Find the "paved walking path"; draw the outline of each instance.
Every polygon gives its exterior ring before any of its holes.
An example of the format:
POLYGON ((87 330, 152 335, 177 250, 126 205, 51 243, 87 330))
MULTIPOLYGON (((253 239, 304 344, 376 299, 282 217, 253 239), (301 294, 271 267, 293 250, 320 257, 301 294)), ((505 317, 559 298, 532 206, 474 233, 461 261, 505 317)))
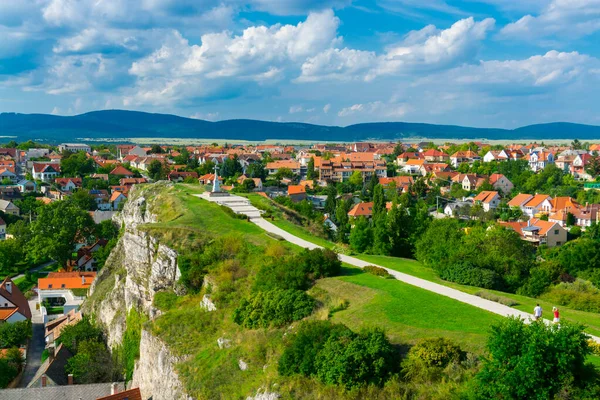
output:
MULTIPOLYGON (((31 269, 27 271, 32 273, 37 272, 41 270, 50 265, 52 265, 56 263, 57 262, 53 260, 48 262, 47 262, 31 269)), ((23 278, 25 275, 24 273, 11 277, 13 281, 17 279, 23 278)))
POLYGON ((45 347, 44 326, 42 317, 40 311, 36 309, 37 298, 33 300, 29 300, 29 304, 32 315, 32 327, 33 331, 27 352, 26 365, 19 387, 24 389, 28 385, 35 376, 41 364, 41 356, 45 347))
MULTIPOLYGON (((341 261, 348 264, 361 268, 370 265, 374 265, 384 269, 397 279, 403 282, 476 307, 497 314, 504 316, 517 316, 528 322, 533 315, 474 295, 468 294, 452 288, 396 271, 382 266, 364 261, 347 255, 339 254, 341 261)), ((251 218, 251 221, 261 228, 267 231, 282 237, 286 240, 301 247, 309 249, 322 248, 322 247, 295 236, 287 232, 262 218, 251 218)), ((600 338, 589 334, 591 339, 600 344, 600 338)), ((548 320, 544 320, 548 325, 552 322, 548 320)))

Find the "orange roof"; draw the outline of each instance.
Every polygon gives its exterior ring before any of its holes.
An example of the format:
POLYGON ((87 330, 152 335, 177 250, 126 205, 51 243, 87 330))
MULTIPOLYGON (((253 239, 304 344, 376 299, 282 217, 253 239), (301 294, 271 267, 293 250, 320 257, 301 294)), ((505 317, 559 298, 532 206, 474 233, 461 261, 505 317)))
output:
POLYGON ((110 201, 111 202, 117 201, 116 200, 120 197, 118 196, 124 195, 122 196, 126 197, 123 192, 118 191, 114 191, 111 196, 110 201))
POLYGON ((288 188, 288 195, 294 195, 301 194, 305 194, 306 192, 305 186, 301 185, 289 185, 288 188))
POLYGON ((298 183, 302 186, 307 186, 312 189, 314 186, 314 180, 303 180, 298 183))
POLYGON ((38 288, 42 290, 53 289, 86 289, 90 287, 96 276, 96 272, 57 272, 53 273, 49 273, 47 278, 38 278, 38 288))
POLYGON ((420 166, 424 164, 425 164, 425 160, 421 159, 408 159, 405 165, 416 165, 420 166))
POLYGON ((397 176, 395 177, 383 177, 379 178, 379 183, 384 186, 386 186, 392 183, 393 182, 395 182, 398 187, 405 186, 409 185, 413 183, 413 178, 410 176, 397 176))
POLYGON ((118 393, 99 398, 96 400, 142 400, 142 398, 141 393, 139 388, 133 388, 135 389, 131 389, 118 393))
POLYGON ((348 212, 348 216, 354 217, 365 216, 371 216, 372 214, 373 202, 362 202, 357 204, 348 212))
POLYGON ((552 211, 555 211, 572 209, 576 208, 580 206, 578 202, 572 198, 570 197, 557 197, 551 200, 550 201, 550 202, 552 206, 552 211))
POLYGON ((547 199, 551 200, 550 196, 542 194, 536 194, 534 197, 525 204, 525 207, 536 207, 540 205, 543 201, 547 199))
POLYGON ((428 157, 448 157, 448 155, 438 150, 433 149, 429 149, 423 152, 422 151, 423 156, 428 157))
POLYGON ((526 228, 528 226, 539 227, 538 235, 542 236, 547 234, 557 223, 533 218, 526 222, 500 222, 499 225, 512 229, 518 233, 523 237, 523 228, 526 228))
POLYGON ((108 174, 112 175, 127 176, 133 176, 134 174, 130 171, 128 170, 124 167, 120 165, 116 167, 108 174))
POLYGON ((488 203, 492 201, 497 195, 498 197, 498 192, 496 191, 481 191, 474 199, 474 201, 479 201, 483 203, 488 203))
POLYGON ((510 201, 508 202, 508 206, 513 207, 518 207, 522 206, 532 198, 533 196, 529 194, 523 193, 521 193, 516 196, 510 201))
POLYGON ((17 312, 18 308, 16 307, 13 307, 9 308, 0 308, 0 321, 4 321, 6 320, 12 315, 16 312, 17 312))
POLYGON ((491 175, 489 179, 490 184, 493 184, 500 180, 501 178, 505 177, 503 174, 495 173, 491 175))
POLYGON ((301 168, 299 162, 295 161, 287 160, 280 160, 268 163, 267 164, 266 169, 276 169, 285 168, 293 169, 297 169, 301 168))

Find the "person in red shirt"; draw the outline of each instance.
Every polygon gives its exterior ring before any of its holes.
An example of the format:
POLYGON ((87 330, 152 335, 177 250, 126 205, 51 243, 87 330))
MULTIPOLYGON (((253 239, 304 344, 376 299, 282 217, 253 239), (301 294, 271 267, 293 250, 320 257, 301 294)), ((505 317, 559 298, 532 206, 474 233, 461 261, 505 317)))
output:
POLYGON ((559 323, 560 321, 559 311, 557 307, 553 307, 553 314, 554 316, 553 323, 559 323))

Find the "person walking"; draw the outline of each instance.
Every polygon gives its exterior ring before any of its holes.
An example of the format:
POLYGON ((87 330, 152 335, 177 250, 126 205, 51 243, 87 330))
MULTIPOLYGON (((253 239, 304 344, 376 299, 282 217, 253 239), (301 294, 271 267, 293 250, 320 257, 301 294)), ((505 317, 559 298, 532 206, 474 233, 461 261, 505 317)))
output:
POLYGON ((536 321, 542 318, 542 313, 543 311, 540 305, 538 303, 534 309, 534 320, 536 320, 536 321))
POLYGON ((553 319, 553 323, 558 324, 560 321, 559 311, 557 307, 553 307, 553 313, 554 317, 553 319))

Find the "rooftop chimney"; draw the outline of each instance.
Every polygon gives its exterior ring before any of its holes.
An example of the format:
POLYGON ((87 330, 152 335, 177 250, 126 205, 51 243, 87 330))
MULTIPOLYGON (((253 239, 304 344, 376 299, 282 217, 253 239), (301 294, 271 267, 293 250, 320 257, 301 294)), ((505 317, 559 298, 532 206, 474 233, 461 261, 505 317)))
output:
POLYGON ((73 385, 73 374, 68 374, 68 385, 73 385))
POLYGON ((46 387, 47 382, 47 378, 46 374, 43 374, 41 377, 41 387, 46 387))
POLYGON ((118 384, 117 382, 113 382, 112 384, 111 382, 111 395, 117 394, 118 392, 118 384))
POLYGON ((52 347, 48 347, 48 355, 49 363, 50 361, 51 363, 55 356, 55 349, 52 345, 52 347))
POLYGON ((7 292, 12 294, 12 282, 8 281, 7 283, 6 281, 5 288, 7 292))
POLYGON ((85 285, 85 277, 83 274, 81 277, 82 281, 82 285, 85 285))

